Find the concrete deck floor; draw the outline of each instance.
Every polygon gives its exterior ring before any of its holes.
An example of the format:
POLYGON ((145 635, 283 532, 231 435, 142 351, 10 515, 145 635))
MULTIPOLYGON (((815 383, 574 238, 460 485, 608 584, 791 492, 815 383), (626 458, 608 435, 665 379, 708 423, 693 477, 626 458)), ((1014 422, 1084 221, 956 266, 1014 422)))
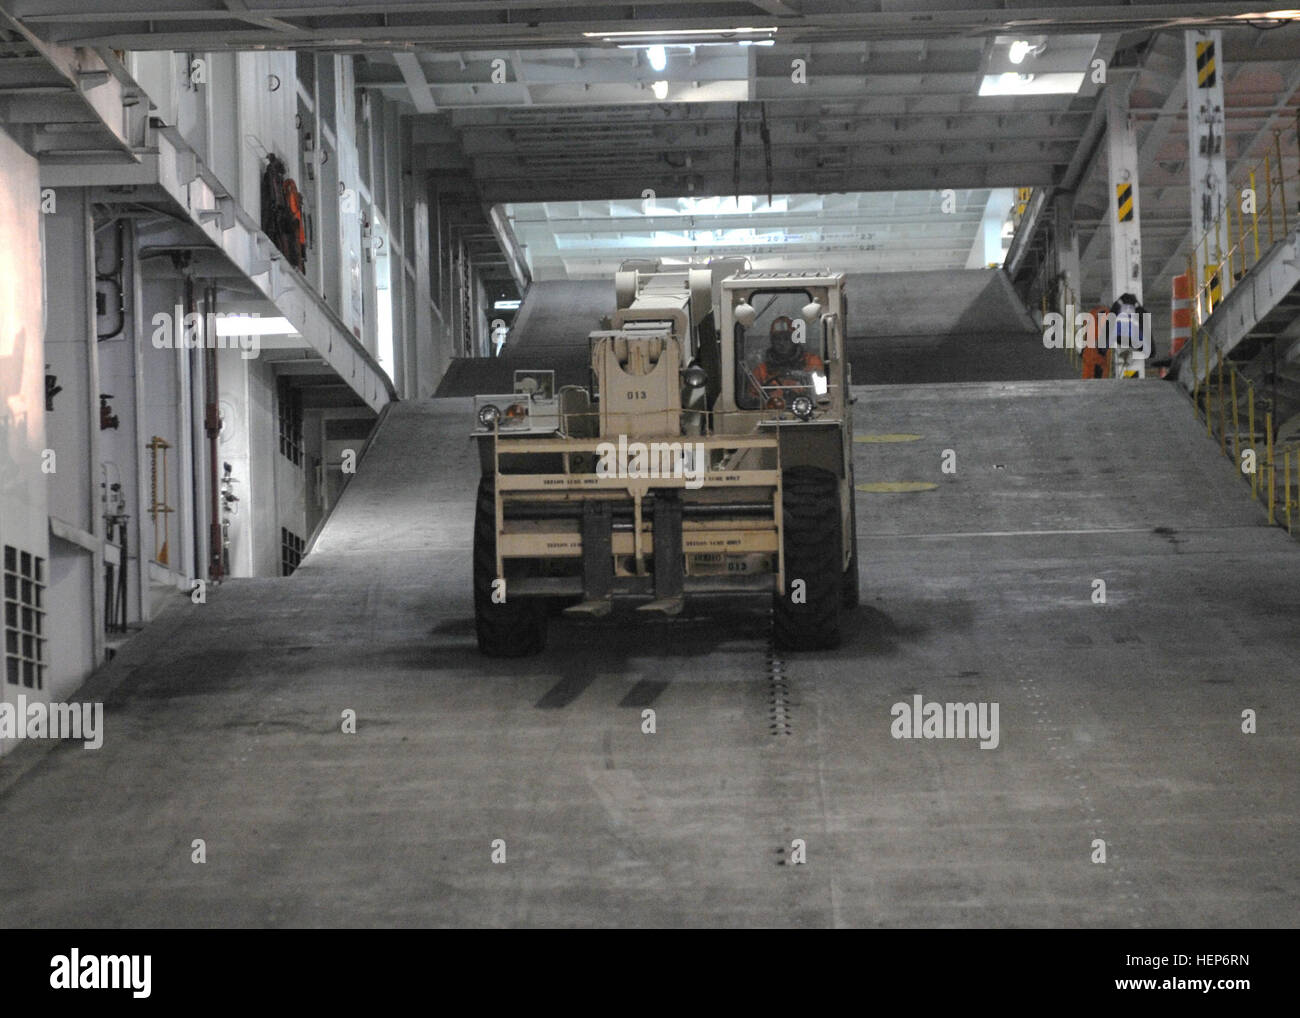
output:
POLYGON ((543 656, 502 664, 476 654, 469 598, 469 544, 475 475, 466 399, 396 405, 313 553, 292 579, 229 582, 204 605, 169 611, 81 692, 107 704, 103 749, 27 744, 0 762, 0 926, 460 925, 1295 926, 1300 915, 1300 745, 1296 722, 1300 548, 1265 518, 1171 386, 1055 381, 859 389, 858 433, 916 433, 917 441, 856 445, 858 480, 933 481, 928 492, 858 495, 864 601, 839 652, 788 656, 783 690, 772 682, 764 612, 648 623, 556 621, 543 656), (891 706, 918 693, 933 701, 998 701, 1002 744, 891 739, 891 706), (793 838, 807 841, 807 865, 783 865, 793 838), (1241 734, 1243 709, 1258 711, 1258 735, 1241 734), (658 734, 641 734, 642 708, 657 711, 658 734), (1108 604, 1091 604, 1093 578, 1107 581, 1108 604), (357 735, 339 732, 345 708, 359 714, 357 735), (942 450, 956 450, 957 474, 939 473, 942 450), (1091 863, 1093 838, 1107 841, 1108 863, 1091 863), (190 862, 194 838, 206 839, 207 864, 190 862), (494 838, 506 840, 507 863, 489 861, 494 838), (787 709, 772 734, 773 700, 787 709))

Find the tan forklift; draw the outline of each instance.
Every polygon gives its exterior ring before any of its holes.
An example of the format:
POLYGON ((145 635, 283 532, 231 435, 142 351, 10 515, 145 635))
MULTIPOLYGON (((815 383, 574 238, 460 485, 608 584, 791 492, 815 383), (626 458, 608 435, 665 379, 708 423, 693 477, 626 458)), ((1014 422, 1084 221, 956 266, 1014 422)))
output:
POLYGON ((592 385, 555 387, 553 371, 516 371, 512 393, 475 396, 474 413, 481 462, 473 550, 473 590, 478 644, 484 654, 507 657, 534 654, 544 648, 549 614, 557 606, 570 615, 604 616, 617 598, 633 600, 641 612, 676 615, 696 596, 770 597, 776 646, 786 650, 829 649, 840 643, 842 608, 857 605, 859 587, 843 273, 750 271, 731 260, 704 268, 647 272, 645 264, 615 274, 615 310, 589 338, 592 385))

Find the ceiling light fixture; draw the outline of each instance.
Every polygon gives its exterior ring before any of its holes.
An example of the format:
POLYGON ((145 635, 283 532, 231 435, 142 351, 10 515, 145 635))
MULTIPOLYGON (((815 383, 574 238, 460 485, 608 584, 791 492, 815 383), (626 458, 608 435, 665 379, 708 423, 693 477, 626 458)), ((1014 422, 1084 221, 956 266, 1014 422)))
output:
POLYGON ((992 96, 1041 95, 1050 94, 1074 94, 1079 91, 1085 76, 1084 72, 1053 72, 1034 74, 1009 72, 1001 74, 988 74, 983 76, 978 94, 985 97, 992 96))
POLYGON ((647 48, 647 59, 652 69, 658 72, 665 71, 667 64, 667 53, 665 47, 661 45, 652 45, 647 48))
POLYGON ((1008 57, 1012 64, 1021 64, 1027 56, 1038 58, 1047 50, 1047 40, 1041 38, 1036 44, 1024 39, 1017 39, 1010 43, 1008 57))
POLYGON ((583 36, 612 42, 637 40, 680 39, 690 41, 703 38, 716 38, 722 41, 733 41, 739 36, 774 36, 779 29, 773 27, 746 27, 711 29, 682 29, 638 30, 607 32, 584 32, 583 36))

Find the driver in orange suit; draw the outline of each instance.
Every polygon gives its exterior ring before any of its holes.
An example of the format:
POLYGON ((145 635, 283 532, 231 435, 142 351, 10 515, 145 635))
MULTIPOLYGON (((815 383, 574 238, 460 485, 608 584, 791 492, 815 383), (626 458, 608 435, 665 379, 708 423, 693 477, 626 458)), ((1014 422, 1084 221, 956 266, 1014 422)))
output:
POLYGON ((786 315, 774 319, 770 328, 769 345, 762 363, 755 369, 753 377, 764 392, 751 391, 751 395, 760 399, 765 396, 767 409, 783 409, 799 390, 809 389, 811 382, 806 376, 814 372, 825 374, 825 364, 818 355, 801 347, 793 338, 793 320, 786 315))

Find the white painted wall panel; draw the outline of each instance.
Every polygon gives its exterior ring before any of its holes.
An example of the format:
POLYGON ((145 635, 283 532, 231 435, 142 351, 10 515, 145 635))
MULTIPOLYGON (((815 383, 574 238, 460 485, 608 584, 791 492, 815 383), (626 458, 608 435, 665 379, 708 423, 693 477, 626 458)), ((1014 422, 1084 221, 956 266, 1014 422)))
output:
MULTIPOLYGON (((64 389, 55 399, 53 412, 46 415, 46 443, 57 455, 57 469, 46 476, 49 515, 99 540, 104 530, 100 497, 99 396, 101 389, 95 333, 93 245, 89 195, 83 188, 62 188, 57 192, 57 213, 43 216, 45 265, 46 323, 44 357, 64 389)), ((47 593, 49 665, 45 693, 52 700, 69 697, 97 665, 102 629, 102 554, 65 539, 51 538, 50 585, 47 593)))
MULTIPOLYGON (((37 162, 25 154, 6 134, 0 133, 0 234, 5 240, 0 246, 0 543, 22 548, 48 560, 49 548, 45 479, 41 471, 41 454, 45 447, 42 246, 37 162)), ((18 692, 32 693, 7 683, 0 663, 0 698, 13 702, 18 692)), ((0 753, 11 747, 0 742, 0 753)))

